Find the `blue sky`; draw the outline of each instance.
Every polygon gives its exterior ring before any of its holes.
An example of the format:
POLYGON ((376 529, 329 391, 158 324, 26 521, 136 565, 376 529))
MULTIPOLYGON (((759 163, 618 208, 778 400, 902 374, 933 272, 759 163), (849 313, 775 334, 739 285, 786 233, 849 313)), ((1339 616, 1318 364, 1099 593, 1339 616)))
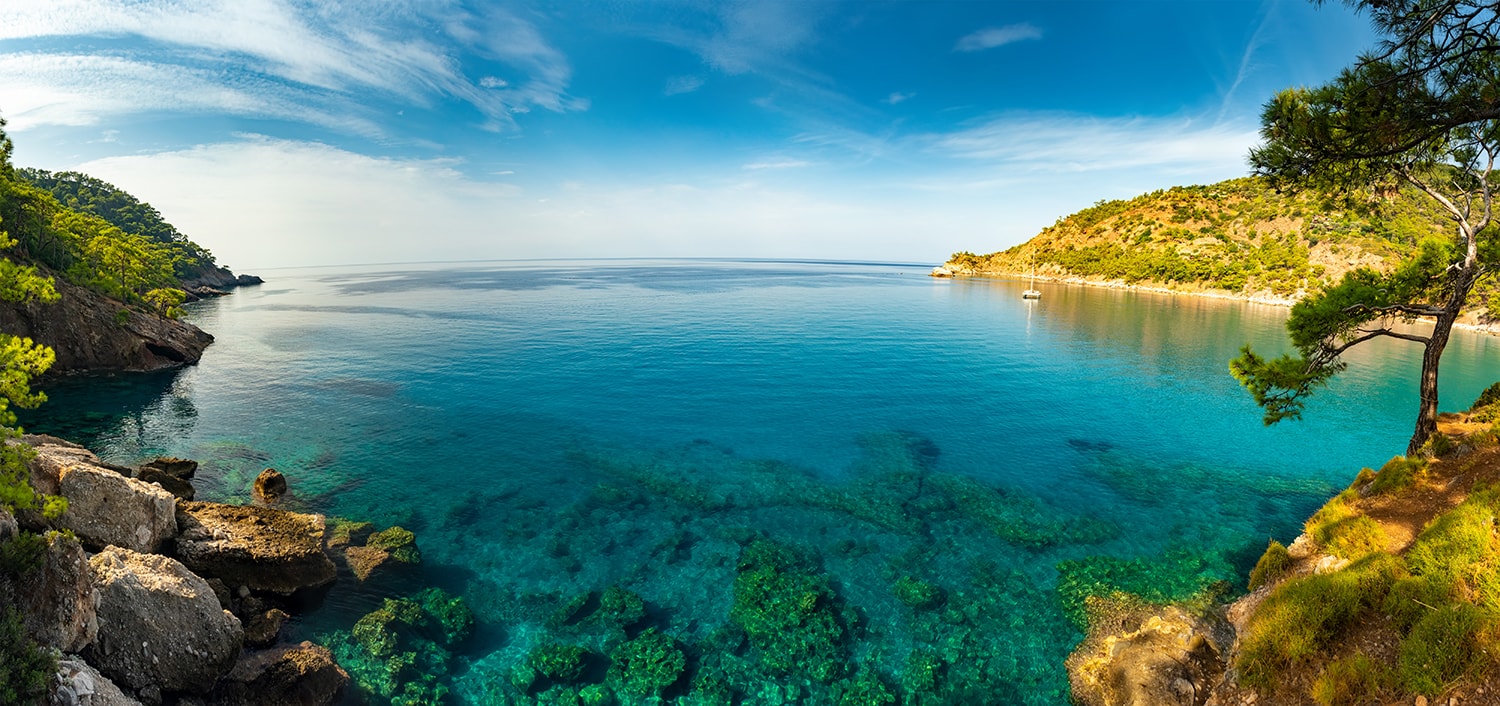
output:
POLYGON ((1367 22, 1337 3, 1267 0, 948 2, 724 2, 604 0, 554 3, 366 0, 331 4, 285 0, 0 0, 0 116, 7 118, 19 165, 88 171, 153 203, 177 226, 237 270, 296 265, 550 257, 768 257, 940 262, 955 250, 993 251, 1023 241, 1058 218, 1102 199, 1243 175, 1261 104, 1278 88, 1324 82, 1375 41, 1367 22))

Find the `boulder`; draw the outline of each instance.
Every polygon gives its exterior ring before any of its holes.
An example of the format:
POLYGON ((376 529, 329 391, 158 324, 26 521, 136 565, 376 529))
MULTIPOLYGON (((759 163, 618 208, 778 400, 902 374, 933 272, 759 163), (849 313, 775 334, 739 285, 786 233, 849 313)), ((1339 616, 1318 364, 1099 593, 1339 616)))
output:
POLYGON ((253 484, 253 494, 256 499, 265 503, 273 503, 287 493, 288 486, 284 475, 272 468, 267 468, 258 475, 253 484))
POLYGON ((341 693, 349 681, 349 676, 336 662, 328 650, 307 641, 297 645, 246 654, 233 668, 214 693, 214 703, 236 706, 275 704, 279 706, 326 706, 337 702, 341 693))
POLYGON ((16 577, 15 605, 21 612, 27 634, 43 646, 66 652, 79 652, 94 641, 98 630, 96 607, 98 600, 87 558, 77 538, 54 532, 45 536, 46 548, 39 567, 16 577))
POLYGON ((233 665, 242 644, 242 628, 237 618, 222 608, 208 584, 176 560, 158 555, 143 554, 119 547, 109 547, 89 559, 100 598, 98 637, 85 654, 89 662, 120 684, 142 693, 179 692, 206 693, 233 665))
POLYGON ((53 437, 38 435, 22 436, 22 442, 32 445, 36 455, 28 462, 33 488, 38 492, 50 495, 57 495, 62 469, 68 466, 81 464, 98 466, 101 460, 94 454, 81 446, 53 437))
POLYGON ((69 508, 53 524, 75 532, 91 550, 114 544, 145 552, 154 551, 176 532, 174 499, 160 487, 142 482, 105 467, 84 461, 62 464, 64 458, 50 453, 38 456, 39 463, 51 474, 56 463, 56 494, 67 499, 69 508))
POLYGON ((177 541, 176 556, 196 573, 223 580, 228 586, 288 595, 300 589, 325 585, 335 580, 336 568, 323 549, 325 526, 323 517, 257 506, 238 506, 201 502, 185 502, 178 508, 178 521, 182 529, 177 541))
POLYGON ((1175 606, 1162 609, 1137 606, 1102 624, 1091 624, 1089 635, 1066 661, 1074 703, 1086 706, 1203 706, 1222 677, 1226 668, 1225 649, 1231 640, 1222 621, 1196 617, 1175 606))
POLYGON ((126 695, 111 681, 89 665, 80 657, 68 655, 59 660, 56 684, 52 691, 48 702, 49 706, 141 706, 140 702, 126 695))
POLYGON ((239 274, 235 281, 236 286, 250 286, 263 284, 264 280, 258 276, 246 274, 239 274))
POLYGON ((256 612, 243 622, 245 632, 244 641, 247 648, 264 648, 269 647, 277 641, 282 625, 291 617, 287 613, 277 608, 272 608, 256 612))
POLYGON ((57 520, 57 525, 74 531, 91 549, 114 545, 145 553, 157 551, 163 542, 177 534, 175 497, 161 487, 123 476, 113 471, 86 464, 75 464, 61 468, 57 494, 67 499, 69 507, 57 520))

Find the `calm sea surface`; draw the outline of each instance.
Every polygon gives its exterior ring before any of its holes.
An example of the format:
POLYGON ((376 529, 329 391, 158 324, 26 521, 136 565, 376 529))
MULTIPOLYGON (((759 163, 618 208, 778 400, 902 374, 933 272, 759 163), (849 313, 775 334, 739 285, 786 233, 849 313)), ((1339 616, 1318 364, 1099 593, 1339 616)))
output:
MULTIPOLYGON (((1307 514, 1364 466, 1377 466, 1404 448, 1416 408, 1416 347, 1378 342, 1357 351, 1349 371, 1308 406, 1305 420, 1268 428, 1225 364, 1246 341, 1267 352, 1284 349, 1284 309, 1233 302, 1044 284, 1041 302, 1022 301, 1022 283, 1000 280, 933 280, 917 265, 612 261, 403 266, 266 271, 267 284, 191 306, 188 319, 218 337, 197 367, 165 374, 56 381, 46 408, 25 418, 28 430, 68 436, 121 463, 168 455, 200 459, 199 497, 241 502, 262 467, 286 473, 298 508, 415 530, 424 558, 420 573, 380 587, 343 578, 322 607, 291 628, 295 636, 335 640, 386 593, 437 585, 465 598, 478 617, 477 633, 441 660, 398 678, 460 703, 542 703, 622 684, 610 657, 623 639, 653 628, 672 637, 687 656, 685 672, 664 694, 669 703, 714 703, 713 688, 744 704, 833 703, 876 681, 903 703, 1067 703, 1063 658, 1078 639, 1076 586, 1150 585, 1189 590, 1224 580, 1237 589, 1268 538, 1290 540, 1307 514), (817 604, 836 616, 832 634, 803 636, 838 662, 834 678, 771 667, 736 582, 758 537, 788 548, 803 561, 781 569, 826 588, 817 604), (643 598, 648 616, 619 634, 556 618, 571 596, 623 586, 643 598), (515 673, 539 644, 586 646, 599 666, 577 681, 516 687, 515 673), (911 599, 912 585, 936 588, 936 600, 911 599)), ((1444 360, 1443 408, 1464 408, 1500 372, 1500 339, 1459 333, 1444 360)))

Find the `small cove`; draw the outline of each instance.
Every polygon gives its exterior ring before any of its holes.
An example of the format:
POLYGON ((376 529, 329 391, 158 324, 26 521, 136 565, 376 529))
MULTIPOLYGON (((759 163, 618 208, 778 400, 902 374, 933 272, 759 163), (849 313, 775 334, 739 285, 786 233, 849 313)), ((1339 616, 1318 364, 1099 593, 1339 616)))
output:
MULTIPOLYGON (((826 608, 838 616, 837 659, 848 680, 871 674, 911 703, 1067 703, 1063 659, 1080 636, 1058 582, 1141 581, 1185 588, 1241 578, 1269 537, 1290 540, 1307 514, 1363 466, 1376 466, 1404 448, 1415 406, 1416 349, 1394 343, 1358 349, 1349 371, 1309 406, 1306 420, 1269 428, 1227 371, 1227 361, 1247 341, 1266 351, 1283 348, 1284 307, 1044 283, 1041 302, 1022 302, 1019 280, 931 280, 920 267, 817 262, 513 262, 272 271, 266 285, 192 306, 187 318, 218 338, 199 366, 167 374, 54 381, 46 407, 24 418, 28 430, 65 435, 120 463, 169 454, 200 460, 200 498, 245 501, 251 479, 267 465, 286 473, 300 508, 416 530, 427 579, 467 599, 482 629, 441 671, 457 703, 505 703, 515 665, 540 643, 566 642, 605 652, 613 636, 586 625, 548 625, 548 618, 572 596, 620 585, 645 599, 648 623, 681 643, 691 655, 690 675, 719 674, 743 703, 814 703, 834 693, 814 678, 765 672, 754 647, 724 648, 743 551, 760 536, 802 553, 830 590, 826 608), (914 581, 940 589, 936 606, 904 600, 898 587, 914 581)), ((1500 339, 1461 332, 1445 356, 1443 409, 1466 407, 1500 367, 1500 339)), ((343 584, 295 629, 305 638, 343 630, 376 600, 343 584)), ((687 680, 669 698, 692 703, 687 680)))

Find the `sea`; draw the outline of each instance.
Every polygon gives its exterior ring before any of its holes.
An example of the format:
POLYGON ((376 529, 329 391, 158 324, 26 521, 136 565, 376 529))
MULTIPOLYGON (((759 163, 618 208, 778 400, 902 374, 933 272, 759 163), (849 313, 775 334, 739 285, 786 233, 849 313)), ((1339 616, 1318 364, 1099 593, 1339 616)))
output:
MULTIPOLYGON (((252 480, 266 467, 281 471, 292 489, 283 506, 377 529, 398 526, 414 531, 422 560, 361 582, 347 572, 285 627, 285 638, 329 643, 354 678, 351 703, 1068 704, 1065 658, 1080 640, 1091 597, 1128 589, 1161 600, 1238 593, 1268 540, 1291 541, 1307 515, 1356 476, 1403 451, 1417 411, 1417 346, 1378 340, 1350 352, 1348 369, 1309 402, 1303 419, 1270 426, 1226 366, 1246 343, 1269 355, 1287 350, 1284 307, 1190 296, 1040 283, 1041 300, 1022 300, 1023 281, 983 278, 933 279, 924 265, 842 262, 609 260, 455 263, 265 270, 265 284, 189 305, 184 318, 217 337, 198 365, 160 373, 49 379, 49 402, 22 418, 27 430, 70 438, 121 464, 167 455, 199 460, 198 499, 248 503, 252 480), (472 628, 432 617, 392 619, 394 600, 456 595, 473 615, 472 628), (383 620, 399 646, 370 646, 369 626, 383 620)), ((1459 331, 1443 359, 1441 408, 1462 410, 1500 374, 1500 338, 1459 331)))

